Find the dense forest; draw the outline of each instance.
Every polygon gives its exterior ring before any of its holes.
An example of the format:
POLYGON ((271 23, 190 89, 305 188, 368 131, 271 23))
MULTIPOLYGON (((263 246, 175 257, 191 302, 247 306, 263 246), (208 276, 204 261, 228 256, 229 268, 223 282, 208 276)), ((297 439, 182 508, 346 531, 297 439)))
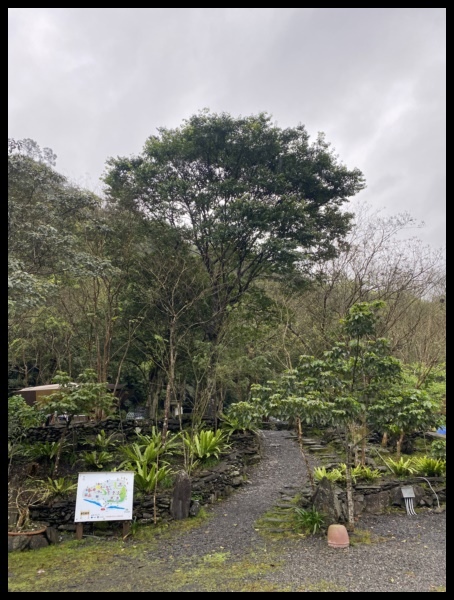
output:
POLYGON ((162 128, 148 138, 138 156, 107 158, 101 197, 78 187, 58 173, 54 152, 29 139, 8 141, 8 391, 10 397, 23 387, 47 384, 64 375, 74 382, 89 369, 97 383, 107 382, 124 391, 121 410, 143 407, 150 418, 169 414, 170 406, 179 405, 200 416, 212 405, 219 412, 249 399, 253 388, 294 369, 302 356, 321 357, 345 336, 345 321, 355 304, 382 301, 375 337, 389 340, 389 353, 401 362, 416 389, 443 382, 446 334, 445 264, 443 251, 424 246, 413 232, 417 226, 410 214, 385 215, 358 202, 354 196, 367 185, 361 171, 344 166, 321 133, 313 142, 302 125, 282 130, 265 114, 241 118, 201 111, 175 129, 162 128))

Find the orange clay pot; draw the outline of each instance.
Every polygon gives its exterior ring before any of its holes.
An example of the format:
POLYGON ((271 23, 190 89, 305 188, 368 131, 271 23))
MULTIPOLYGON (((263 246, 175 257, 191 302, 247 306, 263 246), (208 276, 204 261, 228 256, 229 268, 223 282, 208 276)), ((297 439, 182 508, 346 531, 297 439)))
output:
POLYGON ((328 528, 328 534, 327 532, 328 542, 328 546, 336 548, 347 548, 349 545, 349 536, 347 530, 345 526, 340 524, 331 524, 328 528))

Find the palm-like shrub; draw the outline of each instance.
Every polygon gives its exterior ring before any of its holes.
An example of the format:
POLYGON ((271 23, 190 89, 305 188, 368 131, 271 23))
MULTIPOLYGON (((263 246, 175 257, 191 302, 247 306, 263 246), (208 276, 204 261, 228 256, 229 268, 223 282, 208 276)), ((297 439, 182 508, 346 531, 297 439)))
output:
POLYGON ((327 470, 325 466, 317 467, 313 471, 315 481, 319 481, 324 478, 328 479, 330 481, 335 482, 339 482, 345 479, 341 471, 338 469, 327 470))
POLYGON ((228 442, 228 435, 219 428, 216 432, 209 430, 203 430, 192 435, 188 432, 184 432, 183 439, 185 445, 192 455, 194 457, 202 462, 213 456, 218 459, 222 453, 229 449, 231 445, 228 442))
POLYGON ((406 459, 401 457, 397 460, 393 460, 392 458, 384 459, 385 464, 390 470, 393 474, 399 477, 404 477, 408 476, 413 475, 415 471, 413 458, 406 459))
POLYGON ((165 480, 171 474, 171 470, 168 464, 163 464, 160 466, 156 463, 150 465, 145 462, 143 464, 136 462, 130 465, 134 473, 134 483, 138 490, 144 493, 151 493, 155 492, 159 484, 165 480))
POLYGON ((423 456, 425 457, 415 458, 413 462, 415 474, 425 476, 432 477, 443 476, 446 472, 446 460, 442 459, 432 458, 434 457, 423 456))
POLYGON ((96 451, 86 452, 82 453, 82 457, 87 467, 92 468, 96 470, 102 470, 107 464, 111 462, 113 458, 112 454, 102 450, 100 451, 96 451))

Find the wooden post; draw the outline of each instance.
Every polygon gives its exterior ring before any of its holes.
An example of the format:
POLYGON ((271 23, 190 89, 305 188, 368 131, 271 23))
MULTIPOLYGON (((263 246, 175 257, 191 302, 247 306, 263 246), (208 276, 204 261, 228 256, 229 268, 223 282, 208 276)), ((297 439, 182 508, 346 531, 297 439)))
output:
POLYGON ((81 522, 77 522, 76 525, 75 537, 77 540, 81 540, 83 536, 83 523, 81 522))
POLYGON ((126 537, 130 531, 131 521, 123 521, 122 532, 123 537, 126 537))

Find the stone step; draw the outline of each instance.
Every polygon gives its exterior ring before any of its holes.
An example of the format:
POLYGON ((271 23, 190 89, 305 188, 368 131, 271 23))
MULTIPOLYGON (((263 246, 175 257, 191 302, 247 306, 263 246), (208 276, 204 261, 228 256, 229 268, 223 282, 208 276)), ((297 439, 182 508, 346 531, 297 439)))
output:
POLYGON ((276 518, 270 517, 262 519, 261 518, 261 522, 264 523, 280 523, 282 524, 287 522, 287 520, 286 518, 282 518, 274 517, 276 518))

